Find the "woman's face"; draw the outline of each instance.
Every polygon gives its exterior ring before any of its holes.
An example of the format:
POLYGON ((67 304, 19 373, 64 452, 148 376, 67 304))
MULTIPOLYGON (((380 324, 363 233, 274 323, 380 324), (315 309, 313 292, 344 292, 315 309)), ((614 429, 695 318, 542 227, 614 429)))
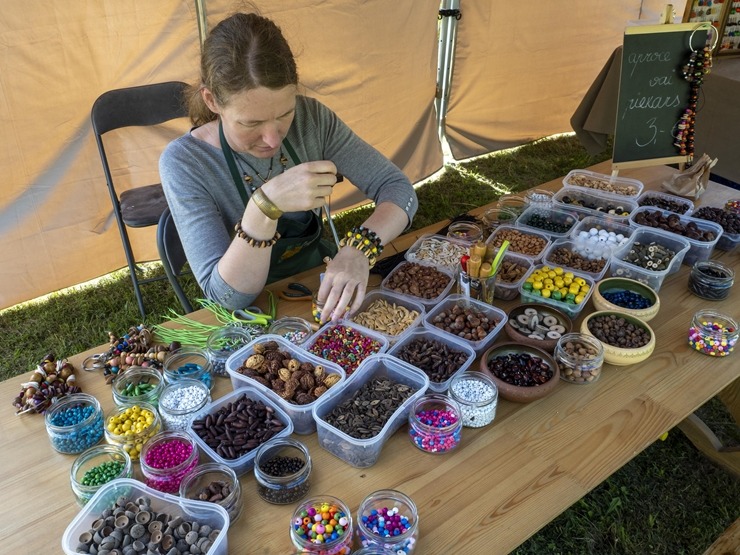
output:
POLYGON ((208 89, 203 89, 204 99, 211 110, 220 116, 225 136, 232 149, 238 152, 246 153, 258 158, 271 158, 279 151, 282 141, 286 136, 294 118, 296 101, 296 86, 290 85, 281 89, 275 90, 262 87, 233 94, 225 105, 218 105, 208 89))

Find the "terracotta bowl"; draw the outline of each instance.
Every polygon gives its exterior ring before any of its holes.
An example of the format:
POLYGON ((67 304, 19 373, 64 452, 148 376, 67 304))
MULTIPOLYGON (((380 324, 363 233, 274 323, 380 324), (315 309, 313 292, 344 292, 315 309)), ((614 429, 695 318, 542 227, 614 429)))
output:
POLYGON ((618 277, 612 277, 601 280, 597 283, 592 295, 593 303, 597 311, 608 310, 621 312, 638 318, 644 322, 647 322, 656 316, 660 308, 660 299, 656 291, 649 286, 638 281, 626 278, 618 277), (633 309, 625 308, 607 301, 602 294, 606 292, 624 291, 625 290, 634 292, 648 299, 653 303, 650 307, 643 309, 633 309))
POLYGON ((551 354, 553 353, 558 341, 561 336, 571 332, 573 327, 572 320, 564 313, 548 305, 536 303, 525 303, 515 307, 507 314, 507 322, 504 328, 509 339, 514 343, 532 346, 546 351, 551 354), (531 321, 527 322, 527 313, 533 309, 537 311, 539 326, 544 326, 543 320, 553 318, 558 322, 554 325, 560 327, 556 330, 560 335, 548 337, 543 328, 535 329, 541 335, 545 335, 544 339, 530 337, 531 333, 524 333, 531 321))
POLYGON ((480 369, 493 380, 497 387, 500 396, 507 400, 522 403, 527 403, 544 397, 554 390, 560 381, 558 365, 552 357, 545 351, 529 345, 522 345, 514 343, 502 343, 488 349, 483 355, 480 361, 480 369), (513 385, 499 378, 488 369, 488 361, 500 355, 515 354, 526 353, 541 359, 553 370, 553 375, 550 380, 541 385, 528 387, 513 385))
POLYGON ((613 314, 624 319, 633 324, 647 330, 650 335, 650 340, 645 346, 638 348, 626 348, 616 347, 600 340, 604 348, 604 360, 606 363, 618 366, 625 366, 641 362, 647 359, 652 353, 655 347, 655 334, 648 324, 636 317, 619 311, 606 310, 590 313, 582 322, 580 332, 594 337, 588 327, 589 321, 598 316, 613 314))

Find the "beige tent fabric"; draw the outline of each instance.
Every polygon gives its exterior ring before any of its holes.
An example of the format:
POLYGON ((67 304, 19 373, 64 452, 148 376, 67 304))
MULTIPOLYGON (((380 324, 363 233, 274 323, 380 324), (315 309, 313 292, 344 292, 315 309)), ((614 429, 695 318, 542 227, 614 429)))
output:
MULTIPOLYGON (((519 2, 461 2, 462 17, 460 21, 446 123, 446 134, 454 158, 463 159, 520 144, 548 135, 570 131, 569 119, 606 59, 622 41, 624 29, 631 21, 657 19, 666 4, 655 1, 626 0, 618 2, 575 0, 568 2, 543 2, 536 0, 524 0, 519 2)), ((676 2, 674 11, 680 16, 683 12, 683 2, 676 2)))
MULTIPOLYGON (((3 185, 0 189, 0 309, 93 278, 126 265, 89 119, 90 109, 97 96, 110 89, 171 80, 191 81, 196 77, 199 45, 193 0, 128 0, 121 2, 43 2, 39 0, 4 0, 0 5, 0 154, 3 185)), ((253 2, 281 25, 298 55, 299 70, 308 94, 319 97, 369 142, 394 160, 414 182, 441 168, 442 154, 436 135, 433 109, 436 65, 436 0, 354 2, 345 0, 263 0, 253 2)), ((132 173, 132 178, 118 182, 125 187, 157 182, 157 161, 164 144, 187 129, 188 123, 183 119, 160 133, 125 130, 111 134, 111 143, 106 143, 114 177, 132 173)), ((134 250, 138 260, 156 259, 155 229, 129 230, 134 250)), ((246 3, 209 0, 206 4, 211 25, 246 3)), ((332 207, 348 206, 360 200, 347 185, 332 198, 332 207)))

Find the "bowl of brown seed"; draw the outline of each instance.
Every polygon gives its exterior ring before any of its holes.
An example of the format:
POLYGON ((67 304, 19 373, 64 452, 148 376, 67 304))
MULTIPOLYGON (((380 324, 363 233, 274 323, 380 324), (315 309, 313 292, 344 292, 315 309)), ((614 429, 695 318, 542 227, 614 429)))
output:
POLYGON ((580 332, 592 336, 601 342, 604 348, 604 362, 618 366, 625 366, 644 361, 651 355, 655 347, 655 334, 648 324, 637 317, 620 311, 606 310, 590 313, 582 322, 580 332))
POLYGON ((549 353, 553 353, 560 337, 572 331, 572 320, 564 313, 547 305, 535 303, 529 303, 516 306, 508 313, 505 331, 510 340, 514 342, 539 348, 549 353))

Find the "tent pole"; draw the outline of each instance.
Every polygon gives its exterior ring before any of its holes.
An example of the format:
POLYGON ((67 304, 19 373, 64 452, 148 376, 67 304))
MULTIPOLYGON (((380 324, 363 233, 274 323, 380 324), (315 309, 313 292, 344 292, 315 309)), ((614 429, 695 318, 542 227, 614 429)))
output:
POLYGON ((435 102, 437 117, 438 134, 442 144, 446 145, 445 122, 449 98, 449 92, 452 75, 458 21, 461 17, 460 6, 460 0, 442 0, 439 12, 439 29, 437 83, 437 92, 435 102))
POLYGON ((194 0, 198 29, 199 36, 201 49, 206 38, 208 32, 207 23, 207 19, 206 15, 207 11, 205 6, 206 0, 194 0))

